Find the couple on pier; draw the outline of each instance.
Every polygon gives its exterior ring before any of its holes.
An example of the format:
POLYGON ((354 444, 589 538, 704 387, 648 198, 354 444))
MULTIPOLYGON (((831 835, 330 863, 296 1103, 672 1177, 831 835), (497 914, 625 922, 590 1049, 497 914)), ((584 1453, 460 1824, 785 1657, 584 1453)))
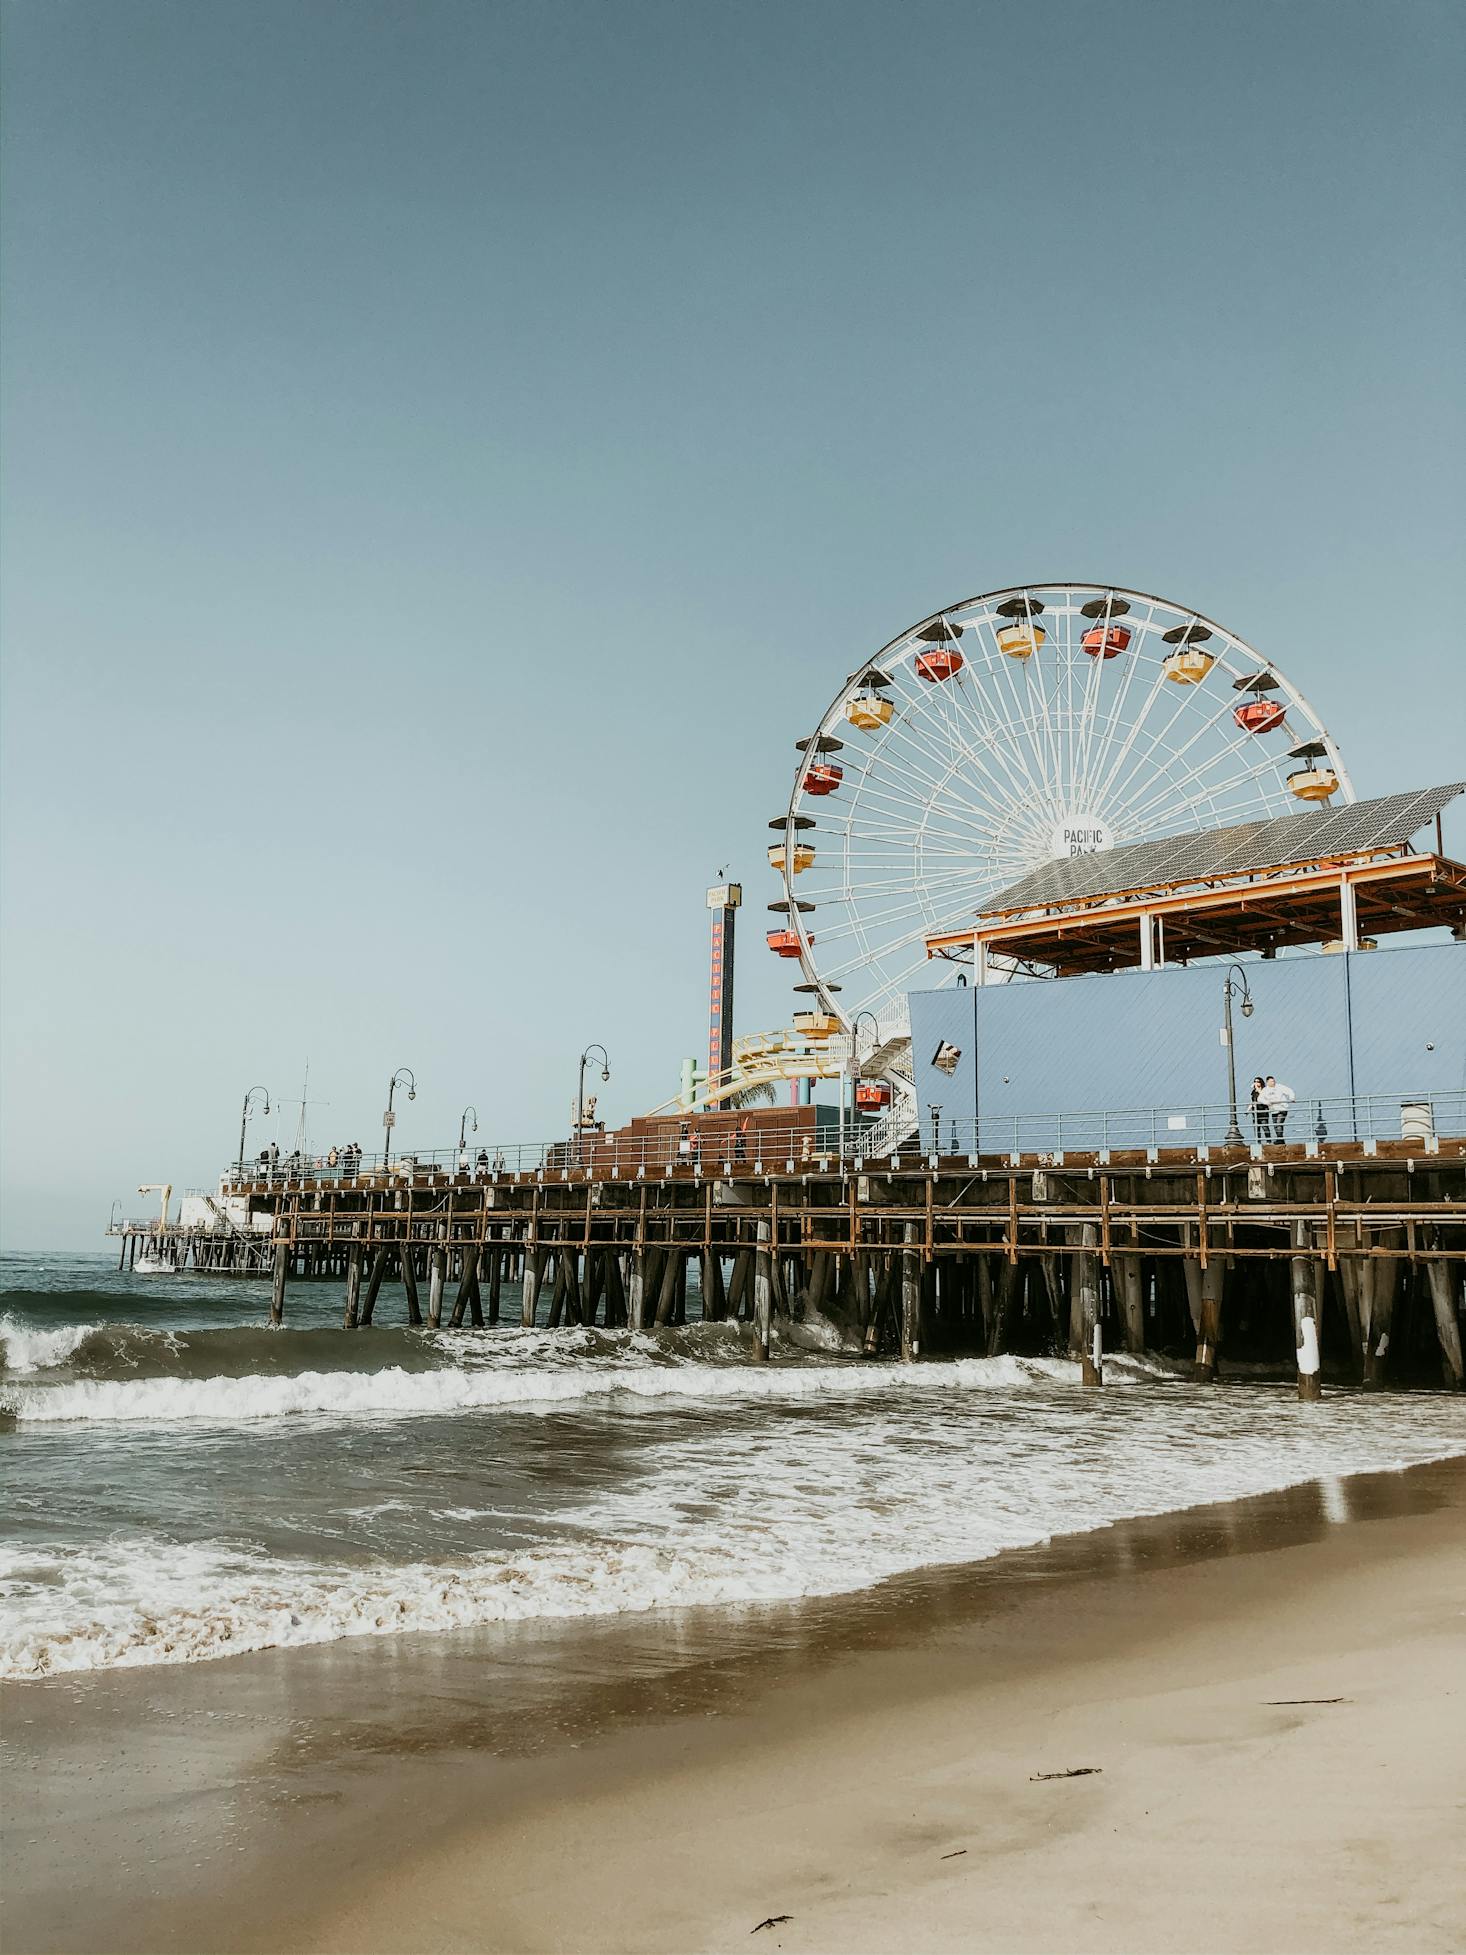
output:
POLYGON ((1250 1091, 1250 1101, 1257 1139, 1263 1144, 1269 1141, 1282 1142, 1288 1112, 1296 1097, 1292 1089, 1272 1076, 1255 1076, 1250 1091))

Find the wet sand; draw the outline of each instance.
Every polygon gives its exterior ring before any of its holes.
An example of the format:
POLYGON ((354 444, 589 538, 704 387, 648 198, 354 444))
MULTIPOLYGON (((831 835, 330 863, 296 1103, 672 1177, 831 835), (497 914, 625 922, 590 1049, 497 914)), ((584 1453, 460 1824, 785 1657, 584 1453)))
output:
POLYGON ((15 1955, 54 1950, 704 1950, 745 1945, 761 1920, 756 1947, 795 1949, 1466 1949, 1466 1459, 1159 1516, 822 1601, 360 1641, 212 1663, 59 1679, 5 1688, 5 1947, 15 1955))

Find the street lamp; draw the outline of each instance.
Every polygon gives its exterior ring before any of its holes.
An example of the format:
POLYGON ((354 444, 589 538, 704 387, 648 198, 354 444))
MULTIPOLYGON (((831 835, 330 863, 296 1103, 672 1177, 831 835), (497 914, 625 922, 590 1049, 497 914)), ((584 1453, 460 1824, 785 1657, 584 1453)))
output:
POLYGON ((468 1105, 461 1114, 458 1153, 460 1163, 465 1152, 466 1132, 466 1124, 472 1116, 472 1132, 476 1134, 478 1130, 476 1106, 468 1105))
POLYGON ((599 1054, 601 1063, 601 1075, 603 1082, 609 1081, 609 1059, 604 1047, 598 1044, 591 1044, 580 1054, 578 1079, 575 1148, 576 1165, 580 1165, 582 1158, 582 1136, 584 1121, 584 1088, 586 1067, 593 1054, 599 1054))
MULTIPOLYGON (((842 1065, 840 1084, 839 1141, 842 1161, 844 1155, 845 1117, 848 1065, 853 1061, 855 1077, 859 1077, 858 1040, 862 1021, 869 1020, 873 1028, 873 1052, 881 1042, 880 1024, 874 1012, 867 1009, 857 1012, 851 1023, 849 1047, 842 1065)), ((852 1086, 852 1105, 851 1114, 852 1138, 855 1129, 852 1086)))
POLYGON ((1224 1145, 1243 1145, 1244 1137, 1239 1126, 1232 1008, 1233 995, 1240 996, 1242 1016, 1251 1017, 1254 1007, 1245 972, 1236 963, 1227 967, 1224 979, 1224 1016, 1223 1039, 1227 1052, 1230 1123, 1223 1140, 1224 1145), (1233 983, 1233 971, 1239 982, 1233 983))
POLYGON ((268 1092, 263 1086, 255 1086, 250 1088, 244 1097, 242 1107, 238 1162, 238 1178, 242 1182, 244 1173, 245 1138, 247 1121, 251 1111, 251 1104, 255 1094, 263 1095, 262 1111, 267 1117, 271 1111, 268 1092))
POLYGON ((389 1081, 388 1104, 383 1116, 384 1140, 383 1169, 389 1165, 391 1131, 395 1125, 396 1117, 393 1106, 396 1086, 405 1079, 409 1086, 408 1099, 415 1100, 415 1076, 408 1067, 399 1067, 389 1081))

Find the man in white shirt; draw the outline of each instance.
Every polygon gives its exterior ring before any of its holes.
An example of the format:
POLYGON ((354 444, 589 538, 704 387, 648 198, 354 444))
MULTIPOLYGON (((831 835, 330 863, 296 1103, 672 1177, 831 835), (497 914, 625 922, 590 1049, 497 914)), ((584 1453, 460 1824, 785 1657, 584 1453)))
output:
POLYGON ((1269 1074, 1262 1091, 1258 1096, 1259 1104, 1266 1108, 1271 1119, 1273 1141, 1281 1143, 1284 1137, 1284 1128, 1289 1109, 1297 1096, 1290 1087, 1269 1074))

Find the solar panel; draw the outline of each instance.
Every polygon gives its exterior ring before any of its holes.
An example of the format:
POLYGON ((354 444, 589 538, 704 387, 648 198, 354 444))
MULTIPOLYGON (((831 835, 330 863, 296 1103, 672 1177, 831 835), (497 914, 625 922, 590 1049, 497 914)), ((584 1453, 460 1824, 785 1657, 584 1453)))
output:
POLYGON ((1152 840, 1045 863, 986 904, 982 914, 1037 908, 1165 885, 1224 878, 1404 843, 1466 788, 1460 782, 1348 804, 1336 809, 1311 809, 1294 815, 1152 840))

